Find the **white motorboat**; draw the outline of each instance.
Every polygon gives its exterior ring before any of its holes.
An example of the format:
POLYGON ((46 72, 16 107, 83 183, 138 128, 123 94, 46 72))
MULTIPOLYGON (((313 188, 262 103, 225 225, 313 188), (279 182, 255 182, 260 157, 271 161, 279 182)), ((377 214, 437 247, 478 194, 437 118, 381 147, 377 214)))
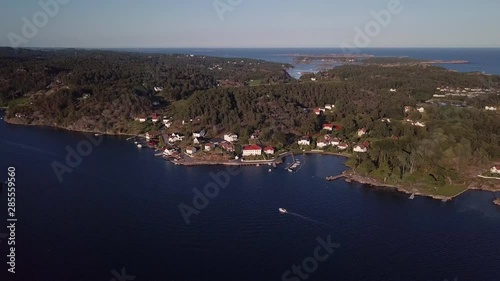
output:
POLYGON ((142 148, 143 146, 140 144, 137 145, 138 148, 142 148))
POLYGON ((286 209, 282 208, 279 208, 279 212, 283 214, 284 214, 288 213, 286 209))

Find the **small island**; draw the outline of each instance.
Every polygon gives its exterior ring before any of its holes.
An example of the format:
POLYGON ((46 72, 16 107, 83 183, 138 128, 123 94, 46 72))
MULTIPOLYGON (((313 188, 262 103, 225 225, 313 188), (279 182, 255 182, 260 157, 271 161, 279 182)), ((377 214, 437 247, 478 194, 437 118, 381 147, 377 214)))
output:
POLYGON ((500 205, 500 198, 494 200, 494 204, 498 205, 499 207, 500 205))
MULTIPOLYGON (((348 180, 448 201, 469 189, 500 190, 497 178, 479 176, 500 161, 500 146, 497 139, 500 128, 500 76, 477 73, 459 73, 409 58, 376 58, 368 56, 355 57, 364 63, 350 63, 294 79, 287 72, 291 65, 241 58, 219 58, 186 54, 168 55, 79 50, 29 50, 2 48, 0 52, 0 106, 7 108, 5 121, 14 124, 54 127, 90 133, 134 136, 133 141, 140 147, 148 146, 157 150, 157 154, 178 165, 201 165, 276 166, 292 154, 315 153, 346 157, 349 170, 343 176, 348 180)), ((329 59, 342 60, 354 58, 331 55, 329 59)))

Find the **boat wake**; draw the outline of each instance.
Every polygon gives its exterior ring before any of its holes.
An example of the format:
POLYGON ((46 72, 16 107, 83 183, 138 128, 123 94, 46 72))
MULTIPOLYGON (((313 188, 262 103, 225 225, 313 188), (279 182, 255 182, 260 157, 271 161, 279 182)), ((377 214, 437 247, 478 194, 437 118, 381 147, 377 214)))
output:
POLYGON ((322 222, 319 221, 293 212, 287 212, 287 214, 300 218, 306 221, 308 221, 315 224, 324 226, 333 227, 332 225, 322 222))

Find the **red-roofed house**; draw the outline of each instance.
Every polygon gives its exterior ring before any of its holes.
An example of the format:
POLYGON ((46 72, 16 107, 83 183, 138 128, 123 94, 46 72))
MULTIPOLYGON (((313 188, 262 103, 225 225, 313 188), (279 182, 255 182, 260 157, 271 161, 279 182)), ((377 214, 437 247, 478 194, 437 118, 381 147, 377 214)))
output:
POLYGON ((158 122, 160 118, 157 114, 153 114, 152 117, 152 122, 157 123, 158 122))
POLYGON ((337 146, 339 150, 345 150, 349 148, 349 145, 345 143, 342 143, 337 146))
POLYGON ((233 144, 229 142, 225 141, 224 141, 220 143, 220 146, 225 150, 229 152, 235 152, 235 148, 233 144))
POLYGON ((316 115, 320 115, 321 113, 321 109, 319 108, 314 108, 314 112, 316 115))
POLYGON ((204 145, 205 150, 207 151, 211 151, 215 148, 215 144, 211 143, 208 143, 204 145))
POLYGON ((262 155, 262 149, 260 146, 256 145, 248 145, 250 146, 245 146, 243 149, 243 156, 257 156, 262 155))
POLYGON ((324 124, 323 126, 323 130, 325 130, 332 131, 334 127, 334 125, 332 124, 324 124))
POLYGON ((265 154, 271 155, 275 153, 275 149, 272 147, 269 146, 265 148, 264 151, 265 154))

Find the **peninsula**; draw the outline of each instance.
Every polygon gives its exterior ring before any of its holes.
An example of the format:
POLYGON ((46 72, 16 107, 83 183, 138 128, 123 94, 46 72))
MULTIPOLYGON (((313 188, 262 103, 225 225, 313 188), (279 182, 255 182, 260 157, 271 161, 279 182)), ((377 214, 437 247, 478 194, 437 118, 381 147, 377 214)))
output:
POLYGON ((409 59, 398 60, 363 57, 365 63, 349 64, 294 79, 286 72, 292 65, 240 58, 219 58, 186 54, 168 55, 76 50, 41 51, 0 48, 0 106, 7 107, 6 121, 15 124, 49 126, 78 131, 106 134, 142 135, 145 144, 158 149, 169 159, 183 165, 227 164, 238 165, 277 164, 288 152, 336 154, 348 157, 349 179, 379 186, 394 187, 403 192, 448 200, 468 189, 500 190, 499 180, 477 177, 487 171, 494 173, 500 159, 500 77, 475 73, 459 73, 409 59))

